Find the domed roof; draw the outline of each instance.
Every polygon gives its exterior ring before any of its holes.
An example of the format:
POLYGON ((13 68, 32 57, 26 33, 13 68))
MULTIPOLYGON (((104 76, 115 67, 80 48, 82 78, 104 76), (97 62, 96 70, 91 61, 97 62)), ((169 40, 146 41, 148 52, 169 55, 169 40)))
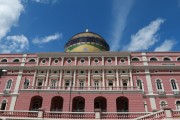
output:
POLYGON ((107 42, 99 35, 95 33, 86 31, 87 32, 82 32, 75 35, 66 43, 65 47, 65 51, 68 52, 96 52, 105 51, 109 51, 109 46, 107 42))

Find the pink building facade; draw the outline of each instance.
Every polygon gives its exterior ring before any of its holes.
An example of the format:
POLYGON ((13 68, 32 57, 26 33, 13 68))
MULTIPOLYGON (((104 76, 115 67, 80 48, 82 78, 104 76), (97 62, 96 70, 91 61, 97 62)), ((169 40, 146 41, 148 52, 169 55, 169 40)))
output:
POLYGON ((166 107, 176 110, 180 110, 180 94, 179 90, 180 84, 180 52, 116 52, 103 51, 99 52, 68 52, 46 53, 24 54, 0 54, 0 67, 1 71, 0 84, 0 107, 1 111, 36 111, 42 108, 46 111, 53 112, 93 112, 97 109, 103 112, 112 112, 116 113, 133 112, 146 112, 158 111, 166 107), (2 71, 6 69, 6 73, 2 71))

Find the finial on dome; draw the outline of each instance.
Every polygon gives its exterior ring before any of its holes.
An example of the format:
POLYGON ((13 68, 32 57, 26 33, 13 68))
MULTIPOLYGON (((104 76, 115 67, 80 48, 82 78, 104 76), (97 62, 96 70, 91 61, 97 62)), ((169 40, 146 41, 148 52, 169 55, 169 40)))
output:
POLYGON ((89 32, 89 29, 86 29, 86 32, 89 32))

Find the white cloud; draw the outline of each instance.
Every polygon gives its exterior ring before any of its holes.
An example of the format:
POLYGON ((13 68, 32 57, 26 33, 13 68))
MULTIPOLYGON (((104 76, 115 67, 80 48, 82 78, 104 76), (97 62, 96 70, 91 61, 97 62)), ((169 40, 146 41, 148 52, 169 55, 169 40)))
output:
POLYGON ((24 51, 28 49, 29 45, 28 39, 23 35, 15 35, 13 36, 8 36, 4 39, 3 40, 5 41, 1 41, 1 45, 0 47, 1 53, 9 53, 16 52, 20 52, 24 51))
POLYGON ((4 37, 6 36, 7 32, 9 32, 11 28, 11 27, 16 25, 19 19, 19 17, 21 13, 23 10, 23 6, 20 1, 21 0, 0 0, 0 40, 4 37))
POLYGON ((40 44, 47 43, 52 41, 57 40, 62 38, 62 32, 61 34, 57 33, 56 33, 53 35, 48 36, 41 38, 35 38, 31 41, 35 44, 40 44))
POLYGON ((159 51, 171 51, 173 47, 176 43, 175 40, 165 40, 160 46, 156 47, 154 51, 156 52, 159 51))
POLYGON ((160 19, 155 19, 157 20, 153 21, 147 26, 139 30, 136 34, 131 36, 131 41, 129 45, 124 48, 124 50, 130 51, 134 51, 147 50, 158 41, 157 37, 158 37, 157 33, 160 28, 160 25, 166 20, 162 19, 158 18, 160 19))
POLYGON ((131 9, 133 4, 133 0, 114 0, 113 3, 113 13, 114 19, 113 17, 114 21, 112 23, 112 28, 111 32, 112 36, 110 39, 112 40, 111 46, 111 50, 114 51, 118 50, 120 47, 120 43, 123 32, 126 26, 126 23, 128 15, 131 9))
POLYGON ((58 0, 33 0, 31 1, 43 4, 54 4, 58 2, 58 0))

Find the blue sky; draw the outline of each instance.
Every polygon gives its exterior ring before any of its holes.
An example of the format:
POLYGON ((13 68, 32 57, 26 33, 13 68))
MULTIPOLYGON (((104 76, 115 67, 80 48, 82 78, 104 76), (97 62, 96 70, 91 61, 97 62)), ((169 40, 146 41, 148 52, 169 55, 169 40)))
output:
POLYGON ((80 32, 84 32, 88 28, 90 32, 95 32, 101 35, 109 44, 112 51, 180 51, 180 0, 0 0, 0 53, 26 53, 49 52, 63 52, 65 43, 74 35, 80 32))

